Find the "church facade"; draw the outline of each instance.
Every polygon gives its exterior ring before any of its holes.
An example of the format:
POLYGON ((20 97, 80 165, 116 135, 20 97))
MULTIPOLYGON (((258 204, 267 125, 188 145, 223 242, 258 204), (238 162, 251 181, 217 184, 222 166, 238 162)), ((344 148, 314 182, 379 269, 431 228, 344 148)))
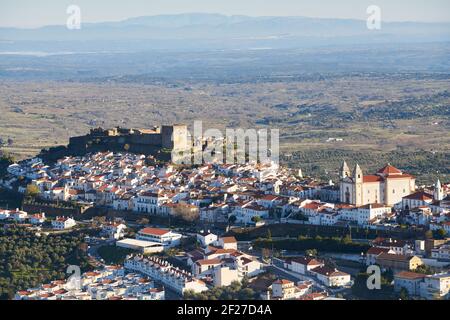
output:
POLYGON ((340 172, 340 202, 361 206, 369 204, 382 204, 392 206, 402 201, 402 198, 409 195, 415 191, 415 178, 412 176, 403 172, 389 164, 384 167, 374 174, 365 176, 358 163, 351 172, 346 162, 344 160, 340 172))

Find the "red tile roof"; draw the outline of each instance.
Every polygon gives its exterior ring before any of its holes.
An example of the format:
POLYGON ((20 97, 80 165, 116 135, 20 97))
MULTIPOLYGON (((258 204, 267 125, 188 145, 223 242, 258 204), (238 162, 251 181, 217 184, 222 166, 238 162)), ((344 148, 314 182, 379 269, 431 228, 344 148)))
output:
POLYGON ((403 278, 404 279, 413 280, 425 278, 425 276, 426 275, 413 272, 405 271, 403 271, 396 274, 395 273, 395 277, 403 278))
POLYGON ((223 237, 219 239, 221 239, 223 243, 237 243, 237 241, 235 237, 233 236, 229 237, 223 237))
POLYGON ((433 200, 433 196, 429 194, 422 191, 421 191, 414 193, 410 195, 403 197, 403 199, 419 200, 424 201, 431 201, 433 200))
POLYGON ((380 176, 376 175, 364 175, 363 178, 363 182, 365 183, 378 182, 382 181, 382 178, 380 176))
POLYGON ((139 233, 144 234, 152 235, 161 236, 170 232, 169 230, 159 229, 160 228, 155 228, 147 227, 149 228, 145 228, 139 231, 139 233))
POLYGON ((389 164, 388 164, 377 172, 377 173, 382 174, 388 175, 391 174, 402 174, 402 171, 401 171, 393 166, 389 164))

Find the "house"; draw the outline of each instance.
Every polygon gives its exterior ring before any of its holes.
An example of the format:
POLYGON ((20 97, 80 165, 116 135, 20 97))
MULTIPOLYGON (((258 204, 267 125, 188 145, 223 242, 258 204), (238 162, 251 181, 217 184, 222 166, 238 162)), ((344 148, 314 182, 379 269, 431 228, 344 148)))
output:
POLYGON ((296 286, 294 282, 284 279, 279 279, 272 283, 272 294, 271 298, 277 300, 287 300, 298 299, 312 292, 312 283, 306 282, 300 282, 296 286))
POLYGON ((9 218, 10 216, 10 211, 8 210, 0 210, 0 220, 4 220, 9 218))
POLYGON ((9 212, 10 218, 11 218, 15 221, 19 222, 23 222, 27 219, 28 213, 24 211, 22 211, 18 209, 17 209, 14 211, 9 212))
POLYGON ((126 225, 122 223, 116 222, 109 222, 109 223, 102 225, 102 229, 101 233, 107 237, 111 239, 113 239, 118 240, 124 237, 125 233, 126 225))
POLYGON ((446 244, 448 245, 442 245, 437 248, 432 249, 431 252, 431 257, 440 261, 443 261, 450 262, 450 244, 446 244))
POLYGON ((216 258, 214 259, 205 259, 197 260, 192 266, 192 273, 196 276, 214 275, 214 270, 215 268, 220 266, 222 263, 221 259, 216 258))
POLYGON ((182 236, 181 234, 175 233, 169 230, 156 228, 152 228, 148 227, 150 228, 145 228, 139 231, 136 239, 141 240, 154 242, 161 243, 165 247, 172 247, 177 246, 180 244, 182 236))
POLYGON ((374 203, 375 204, 368 204, 357 208, 357 223, 360 225, 366 225, 370 224, 385 218, 390 215, 392 211, 391 207, 386 205, 374 203))
POLYGON ((366 266, 373 265, 376 263, 376 259, 380 254, 385 253, 395 254, 395 251, 389 248, 371 247, 366 253, 366 266))
POLYGON ((420 285, 423 281, 426 275, 407 271, 402 271, 395 274, 394 277, 394 288, 395 292, 400 292, 402 288, 406 290, 410 296, 420 296, 420 285))
POLYGON ((147 191, 140 194, 134 198, 133 210, 142 213, 147 213, 155 215, 161 214, 161 208, 162 204, 169 200, 165 195, 163 195, 158 193, 152 192, 147 191))
POLYGON ((420 206, 409 211, 408 221, 412 224, 417 225, 428 226, 432 220, 433 218, 433 213, 429 207, 425 206, 420 206))
POLYGON ((401 206, 403 210, 409 210, 422 206, 426 206, 432 203, 434 200, 432 195, 423 191, 418 191, 402 198, 401 206))
POLYGON ((236 252, 236 253, 230 255, 234 258, 234 264, 237 269, 238 269, 239 275, 241 277, 253 277, 263 272, 263 268, 261 263, 255 258, 249 255, 240 252, 236 252))
POLYGON ((218 287, 231 285, 233 282, 240 281, 239 275, 237 269, 224 266, 219 266, 214 269, 214 286, 218 287))
POLYGON ((410 271, 414 270, 419 266, 423 265, 422 259, 417 256, 412 256, 400 254, 382 253, 376 257, 376 262, 382 269, 386 270, 390 269, 396 271, 410 271))
POLYGON ((375 247, 382 248, 386 248, 392 250, 397 254, 405 255, 407 254, 411 254, 412 252, 410 244, 406 241, 397 239, 389 238, 384 238, 378 237, 372 241, 372 245, 375 247))
POLYGON ((236 217, 236 222, 243 224, 255 224, 254 219, 257 217, 264 219, 269 218, 269 209, 264 207, 265 206, 260 205, 255 202, 250 201, 250 202, 244 204, 236 207, 233 213, 236 217))
POLYGON ((218 241, 218 245, 224 249, 230 249, 237 250, 237 241, 235 237, 231 236, 229 237, 220 237, 218 241))
POLYGON ((60 230, 62 230, 70 228, 76 225, 76 221, 70 217, 58 216, 51 222, 53 229, 60 230))
POLYGON ((205 283, 192 275, 192 274, 175 267, 166 261, 156 256, 150 256, 146 257, 142 255, 133 255, 135 256, 130 256, 125 260, 124 265, 125 269, 139 272, 148 276, 157 281, 159 281, 176 292, 182 295, 186 290, 191 290, 197 293, 209 290, 205 283))
POLYGON ((335 268, 330 267, 326 266, 320 266, 313 269, 311 269, 310 273, 316 276, 319 281, 325 285, 329 287, 342 287, 347 286, 351 284, 351 277, 350 275, 335 268))
POLYGON ((420 285, 420 297, 431 300, 446 298, 448 299, 450 295, 450 273, 444 273, 442 274, 438 274, 427 276, 425 277, 423 282, 420 285))
POLYGON ((30 223, 34 225, 38 225, 44 223, 46 219, 45 214, 46 213, 41 213, 37 214, 34 214, 30 216, 30 223))
POLYGON ((297 258, 292 258, 287 261, 286 264, 286 268, 294 272, 299 273, 305 275, 309 271, 317 267, 325 266, 324 265, 324 263, 312 257, 295 257, 297 258))
POLYGON ((202 230, 201 232, 196 235, 197 241, 199 241, 203 247, 205 247, 214 243, 218 240, 218 239, 217 235, 214 234, 209 231, 209 230, 205 232, 205 231, 202 230))

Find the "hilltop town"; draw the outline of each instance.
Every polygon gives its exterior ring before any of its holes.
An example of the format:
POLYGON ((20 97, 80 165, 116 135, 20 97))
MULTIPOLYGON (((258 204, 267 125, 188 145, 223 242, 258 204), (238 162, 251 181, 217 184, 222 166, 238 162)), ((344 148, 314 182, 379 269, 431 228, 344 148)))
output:
MULTIPOLYGON (((50 163, 38 157, 11 164, 0 179, 0 187, 22 197, 22 207, 0 209, 0 223, 4 229, 3 238, 21 228, 30 238, 44 234, 50 237, 77 234, 82 251, 89 261, 83 269, 77 288, 68 280, 48 277, 47 283, 12 285, 14 299, 208 299, 213 296, 224 299, 296 299, 307 300, 380 298, 425 299, 444 299, 450 296, 450 184, 438 179, 433 186, 417 186, 415 177, 391 164, 380 164, 380 169, 370 175, 356 162, 352 168, 343 160, 338 181, 320 182, 299 169, 283 167, 273 162, 236 164, 208 163, 190 166, 154 161, 153 152, 139 154, 132 145, 126 150, 97 150, 91 145, 77 154, 64 156, 50 163), (383 286, 374 290, 367 288, 368 266, 380 267, 383 286)), ((70 144, 85 145, 98 134, 114 138, 151 135, 156 139, 162 138, 157 131, 102 132, 93 130, 87 137, 72 139, 70 144)))

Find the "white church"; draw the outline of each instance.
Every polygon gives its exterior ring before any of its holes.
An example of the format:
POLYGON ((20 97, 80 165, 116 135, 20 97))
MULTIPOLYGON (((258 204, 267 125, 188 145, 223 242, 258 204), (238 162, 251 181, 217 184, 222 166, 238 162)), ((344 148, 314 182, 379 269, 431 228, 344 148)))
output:
POLYGON ((391 206, 401 202, 403 197, 407 196, 415 191, 415 177, 405 173, 391 165, 388 164, 376 173, 371 175, 364 175, 362 170, 357 163, 352 172, 344 160, 340 172, 340 202, 352 204, 356 206, 361 206, 369 204, 383 204, 391 206))

